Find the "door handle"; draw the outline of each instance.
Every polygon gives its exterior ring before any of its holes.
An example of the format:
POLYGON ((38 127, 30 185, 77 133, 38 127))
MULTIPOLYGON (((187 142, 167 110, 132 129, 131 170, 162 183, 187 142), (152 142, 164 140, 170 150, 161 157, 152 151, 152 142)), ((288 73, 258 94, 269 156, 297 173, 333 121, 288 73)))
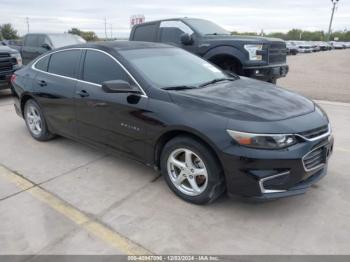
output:
POLYGON ((47 82, 43 80, 39 80, 41 81, 38 81, 39 86, 43 87, 47 86, 47 82))
POLYGON ((89 93, 85 90, 79 90, 81 91, 77 91, 76 94, 83 98, 84 97, 88 97, 89 95, 89 93))

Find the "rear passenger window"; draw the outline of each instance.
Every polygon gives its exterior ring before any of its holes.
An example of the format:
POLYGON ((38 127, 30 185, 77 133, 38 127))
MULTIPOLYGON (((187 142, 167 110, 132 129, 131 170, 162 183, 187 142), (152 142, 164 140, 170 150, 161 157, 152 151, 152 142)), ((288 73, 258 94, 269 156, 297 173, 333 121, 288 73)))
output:
POLYGON ((103 53, 97 51, 87 50, 84 64, 83 79, 85 81, 97 84, 101 84, 105 81, 114 80, 123 80, 131 83, 130 77, 128 75, 120 65, 110 57, 103 53))
POLYGON ((66 51, 63 51, 51 54, 51 58, 49 63, 48 72, 63 76, 74 78, 75 78, 76 70, 78 65, 81 52, 80 50, 70 50, 66 51))
POLYGON ((50 55, 46 56, 41 59, 35 64, 35 68, 39 70, 47 72, 49 60, 50 59, 50 55))
POLYGON ((133 40, 136 41, 143 41, 154 42, 155 40, 155 36, 157 27, 156 24, 149 24, 145 25, 137 26, 134 32, 133 36, 133 40))

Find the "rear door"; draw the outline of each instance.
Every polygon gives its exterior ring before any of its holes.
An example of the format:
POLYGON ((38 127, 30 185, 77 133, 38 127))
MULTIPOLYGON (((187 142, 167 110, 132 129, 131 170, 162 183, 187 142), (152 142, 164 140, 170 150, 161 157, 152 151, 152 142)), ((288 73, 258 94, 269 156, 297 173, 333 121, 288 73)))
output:
POLYGON ((79 137, 94 143, 97 143, 126 153, 135 158, 142 159, 144 155, 145 120, 144 113, 147 107, 148 98, 143 95, 124 93, 107 93, 102 90, 101 86, 104 81, 115 80, 123 80, 128 82, 132 85, 137 86, 130 76, 118 62, 112 57, 106 53, 96 50, 86 50, 86 54, 83 66, 82 80, 77 83, 76 93, 77 109, 78 133, 79 137))
POLYGON ((34 83, 34 90, 39 103, 43 108, 45 117, 49 125, 54 131, 67 136, 76 136, 76 127, 74 95, 77 82, 76 78, 82 51, 78 49, 72 50, 60 51, 52 54, 41 59, 33 66, 38 71, 34 83))

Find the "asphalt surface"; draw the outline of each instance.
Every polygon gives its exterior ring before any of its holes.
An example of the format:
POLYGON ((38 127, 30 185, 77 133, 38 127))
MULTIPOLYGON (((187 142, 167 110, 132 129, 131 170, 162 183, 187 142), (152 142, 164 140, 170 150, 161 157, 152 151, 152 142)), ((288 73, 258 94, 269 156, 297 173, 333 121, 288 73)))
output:
POLYGON ((288 56, 287 61, 291 70, 286 77, 278 80, 278 85, 300 93, 310 98, 315 99, 333 101, 350 102, 350 49, 346 49, 344 50, 336 50, 320 52, 308 54, 299 54, 295 56, 288 56))
MULTIPOLYGON (((328 175, 311 188, 305 195, 262 203, 255 203, 223 197, 213 204, 205 206, 197 206, 186 203, 175 196, 168 188, 162 177, 152 169, 131 160, 110 155, 64 138, 59 138, 49 142, 37 142, 31 138, 22 119, 15 114, 12 99, 7 91, 0 91, 0 230, 0 255, 7 254, 143 254, 147 253, 166 254, 350 254, 350 175, 350 139, 348 132, 350 125, 350 104, 319 101, 328 114, 332 124, 335 137, 335 150, 330 162, 328 175)), ((304 55, 290 58, 297 60, 308 55, 304 55)), ((308 82, 297 79, 292 81, 308 82)))

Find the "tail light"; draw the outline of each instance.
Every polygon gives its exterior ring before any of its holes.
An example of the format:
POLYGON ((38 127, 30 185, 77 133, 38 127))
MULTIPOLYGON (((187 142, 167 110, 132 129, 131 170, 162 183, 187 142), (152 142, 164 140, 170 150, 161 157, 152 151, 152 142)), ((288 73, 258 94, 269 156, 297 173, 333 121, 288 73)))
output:
POLYGON ((10 80, 12 84, 13 84, 16 79, 16 75, 14 74, 12 74, 10 80))

